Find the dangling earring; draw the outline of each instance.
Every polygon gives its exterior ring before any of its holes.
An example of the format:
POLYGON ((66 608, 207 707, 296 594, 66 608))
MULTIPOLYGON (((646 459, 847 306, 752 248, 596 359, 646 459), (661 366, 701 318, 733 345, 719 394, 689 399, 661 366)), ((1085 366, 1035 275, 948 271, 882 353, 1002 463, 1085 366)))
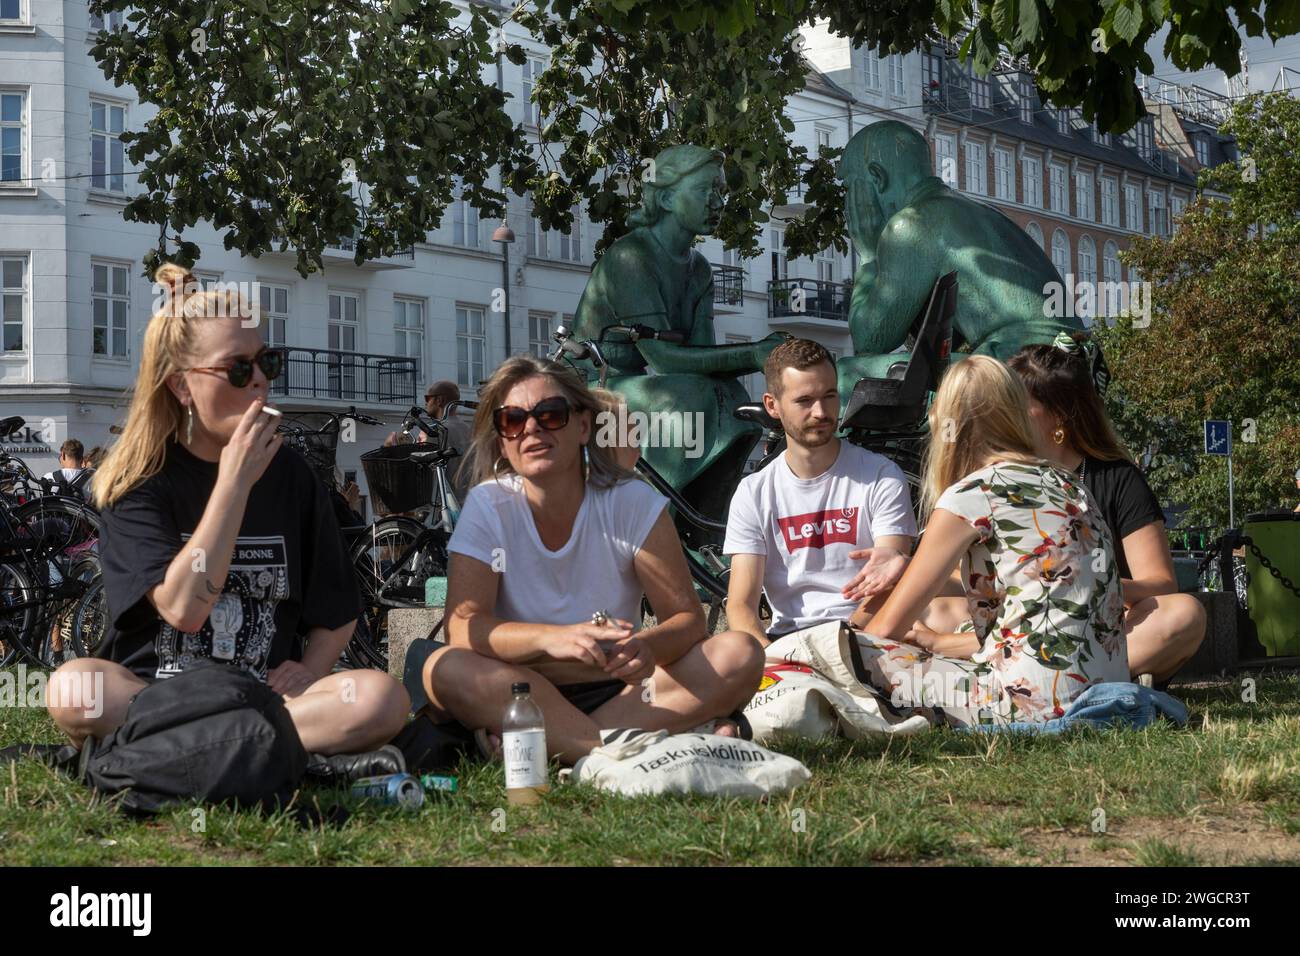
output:
POLYGON ((1056 430, 1053 433, 1053 439, 1056 445, 1062 445, 1065 438, 1065 432, 1062 426, 1058 426, 1056 430))
POLYGON ((584 479, 584 484, 588 481, 590 474, 590 458, 587 445, 583 444, 582 449, 583 471, 584 479))
POLYGON ((194 420, 193 405, 186 405, 187 410, 186 445, 192 445, 193 439, 193 430, 194 420))
POLYGON ((499 455, 498 456, 493 465, 493 476, 495 480, 499 481, 501 476, 499 470, 504 460, 503 456, 499 455))

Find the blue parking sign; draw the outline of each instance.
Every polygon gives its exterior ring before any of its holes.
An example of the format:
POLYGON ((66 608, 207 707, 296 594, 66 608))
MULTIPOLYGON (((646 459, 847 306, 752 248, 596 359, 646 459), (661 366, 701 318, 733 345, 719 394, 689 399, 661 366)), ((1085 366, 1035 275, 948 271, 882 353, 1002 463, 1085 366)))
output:
POLYGON ((1231 455, 1231 421, 1213 420, 1204 420, 1204 448, 1205 454, 1227 457, 1231 455))

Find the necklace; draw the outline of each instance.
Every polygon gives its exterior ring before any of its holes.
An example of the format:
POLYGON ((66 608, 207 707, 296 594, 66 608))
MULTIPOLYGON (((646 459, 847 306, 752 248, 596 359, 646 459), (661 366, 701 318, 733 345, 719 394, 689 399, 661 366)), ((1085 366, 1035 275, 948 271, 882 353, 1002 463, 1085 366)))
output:
POLYGON ((1087 459, 1085 456, 1081 461, 1078 471, 1079 480, 1082 482, 1086 476, 1086 467, 1087 459))

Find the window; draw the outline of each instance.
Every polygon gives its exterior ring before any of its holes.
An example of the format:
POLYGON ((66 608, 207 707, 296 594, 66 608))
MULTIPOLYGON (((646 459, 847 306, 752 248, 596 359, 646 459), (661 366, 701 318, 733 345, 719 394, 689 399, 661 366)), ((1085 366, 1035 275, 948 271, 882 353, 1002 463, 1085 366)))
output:
POLYGON ((1105 295, 1099 298, 1097 309, 1100 314, 1109 316, 1117 314, 1119 310, 1119 305, 1117 301, 1119 295, 1118 286, 1121 280, 1121 264, 1118 258, 1118 249, 1116 243, 1108 240, 1103 247, 1102 267, 1103 271, 1103 280, 1106 284, 1105 295))
POLYGON ((817 278, 824 282, 837 282, 836 271, 836 254, 833 247, 829 246, 818 252, 816 258, 817 278))
POLYGON ((354 293, 329 291, 328 296, 328 332, 327 347, 339 354, 329 356, 327 370, 330 396, 337 398, 355 397, 357 389, 357 373, 359 365, 354 356, 357 350, 360 312, 360 296, 354 293))
POLYGON ((523 97, 525 122, 538 127, 542 126, 542 113, 540 107, 532 101, 533 94, 537 80, 547 67, 546 59, 529 55, 522 66, 523 76, 523 97))
POLYGON ((1019 110, 1021 122, 1032 125, 1034 120, 1034 102, 1035 90, 1031 79, 1027 75, 1021 77, 1021 93, 1019 99, 1019 110))
POLYGON ((984 145, 968 141, 965 147, 966 159, 966 190, 979 195, 987 195, 987 172, 984 145))
POLYGON ((816 149, 819 156, 831 147, 831 130, 825 127, 819 126, 815 128, 816 149))
POLYGON ((1103 133, 1094 123, 1094 141, 1099 145, 1108 148, 1112 147, 1112 137, 1110 133, 1103 133))
POLYGON ((1165 197, 1163 193, 1153 191, 1148 194, 1149 226, 1151 235, 1158 236, 1168 235, 1168 223, 1165 213, 1165 197))
POLYGON ((26 93, 18 91, 0 91, 0 183, 22 183, 24 179, 24 146, 26 135, 26 93))
POLYGON ((1068 135, 1072 132, 1071 113, 1068 108, 1058 108, 1056 111, 1056 123, 1058 132, 1063 135, 1068 135))
POLYGON ((1076 217, 1090 221, 1095 221, 1094 194, 1093 176, 1089 173, 1080 171, 1075 173, 1076 217))
POLYGON ((783 230, 774 228, 771 232, 771 252, 772 274, 773 280, 780 280, 788 278, 788 262, 785 251, 783 230))
POLYGON ((1031 221, 1025 225, 1025 231, 1041 251, 1043 248, 1044 240, 1041 228, 1035 222, 1031 221))
POLYGON ((935 102, 941 102, 943 98, 942 70, 943 60, 940 56, 930 53, 925 53, 922 60, 923 68, 923 94, 928 101, 935 102))
POLYGON ((464 183, 460 177, 456 177, 453 205, 453 244, 473 248, 479 248, 479 221, 478 210, 464 198, 464 183))
POLYGON ((0 0, 0 24, 27 24, 27 18, 24 0, 0 0))
POLYGON ((119 136, 125 128, 125 106, 100 100, 92 99, 90 103, 91 188, 124 193, 124 146, 119 136))
POLYGON ((998 148, 993 150, 993 162, 996 198, 1011 201, 1015 200, 1014 187, 1014 175, 1012 169, 1012 151, 998 148))
POLYGON ((91 268, 92 276, 91 300, 92 304, 92 354, 99 355, 127 357, 129 298, 128 265, 96 262, 92 260, 91 268))
POLYGON ((864 52, 864 84, 869 89, 877 91, 881 90, 880 56, 873 50, 867 48, 864 52))
POLYGON ((1170 197, 1169 214, 1171 231, 1176 232, 1178 228, 1180 219, 1186 207, 1186 198, 1175 195, 1170 197))
POLYGON ((572 225, 569 229, 561 230, 558 236, 559 257, 564 260, 576 262, 582 262, 581 219, 581 212, 575 211, 572 225))
POLYGON ((956 158, 956 140, 952 135, 936 135, 934 139, 935 149, 935 164, 936 174, 948 185, 955 188, 958 186, 958 174, 956 158))
POLYGON ((124 16, 124 11, 112 11, 105 16, 89 13, 89 31, 92 35, 98 31, 106 29, 112 31, 121 30, 124 16))
POLYGON ((1065 166, 1052 163, 1049 167, 1049 200, 1051 210, 1068 214, 1068 195, 1066 183, 1066 175, 1067 171, 1065 166))
POLYGON ((1054 266, 1062 278, 1072 272, 1069 240, 1063 230, 1057 229, 1053 232, 1051 248, 1051 259, 1054 266))
POLYGON ((526 246, 527 255, 542 258, 556 258, 576 262, 582 262, 582 228, 580 211, 575 211, 572 227, 565 230, 544 230, 538 218, 532 215, 531 194, 526 199, 529 209, 529 215, 526 246))
POLYGON ((1115 179, 1103 177, 1100 179, 1101 205, 1101 220, 1104 225, 1119 226, 1119 213, 1117 189, 1119 185, 1115 179))
POLYGON ((422 361, 424 352, 425 314, 425 302, 421 299, 394 297, 394 341, 395 355, 415 359, 416 379, 423 378, 422 361))
POLYGON ((26 291, 25 287, 26 259, 19 257, 2 257, 0 261, 0 346, 4 352, 24 350, 24 340, 26 291))
POLYGON ((289 288, 283 285, 263 283, 259 282, 259 305, 261 316, 259 327, 264 342, 269 346, 280 347, 287 344, 287 324, 289 312, 289 288))
POLYGON ((483 308, 479 307, 457 305, 456 310, 458 385, 477 389, 479 384, 486 376, 485 371, 486 339, 483 308))
POLYGON ((1081 315, 1089 319, 1097 312, 1096 293, 1096 285, 1097 279, 1095 242, 1087 235, 1080 237, 1078 255, 1078 284, 1092 287, 1092 294, 1093 298, 1091 304, 1085 298, 1082 303, 1081 315))
POLYGON ((1142 220, 1141 197, 1141 187, 1135 184, 1128 184, 1124 186, 1125 204, 1125 227, 1131 230, 1141 231, 1145 228, 1142 220))
POLYGON ((990 85, 988 76, 981 77, 975 73, 973 64, 967 66, 970 86, 970 104, 972 108, 988 109, 990 105, 990 85))
POLYGON ((900 54, 888 56, 888 78, 889 92, 893 97, 900 98, 905 97, 904 78, 904 57, 900 54))
POLYGON ((546 358, 553 347, 552 336, 553 315, 546 313, 529 313, 529 352, 538 358, 546 358))
POLYGON ((1140 120, 1135 128, 1137 150, 1144 157, 1148 157, 1152 154, 1153 126, 1150 117, 1140 120))
POLYGON ((1194 144, 1196 159, 1199 166, 1204 167, 1209 165, 1209 157, 1208 142, 1204 136, 1197 136, 1194 140, 1194 144))
POLYGON ((1022 179, 1023 201, 1026 205, 1041 209, 1043 202, 1043 194, 1040 159, 1025 156, 1022 160, 1022 179))

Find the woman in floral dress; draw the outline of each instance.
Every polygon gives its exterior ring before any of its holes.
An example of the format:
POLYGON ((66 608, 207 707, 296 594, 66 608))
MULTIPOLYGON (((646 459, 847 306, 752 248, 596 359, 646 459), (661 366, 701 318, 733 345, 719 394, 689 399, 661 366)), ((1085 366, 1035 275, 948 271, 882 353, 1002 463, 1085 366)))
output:
POLYGON ((1119 574, 1108 529, 1087 492, 1071 474, 1037 457, 1023 386, 1008 368, 990 357, 971 356, 948 370, 930 411, 930 446, 923 493, 929 521, 916 553, 898 584, 884 601, 867 602, 854 616, 854 625, 867 631, 862 645, 864 662, 875 686, 899 706, 935 709, 951 725, 1046 721, 1063 715, 1077 696, 1092 683, 1129 680, 1119 574), (969 659, 940 653, 956 641, 912 625, 958 563, 980 649, 969 659))

